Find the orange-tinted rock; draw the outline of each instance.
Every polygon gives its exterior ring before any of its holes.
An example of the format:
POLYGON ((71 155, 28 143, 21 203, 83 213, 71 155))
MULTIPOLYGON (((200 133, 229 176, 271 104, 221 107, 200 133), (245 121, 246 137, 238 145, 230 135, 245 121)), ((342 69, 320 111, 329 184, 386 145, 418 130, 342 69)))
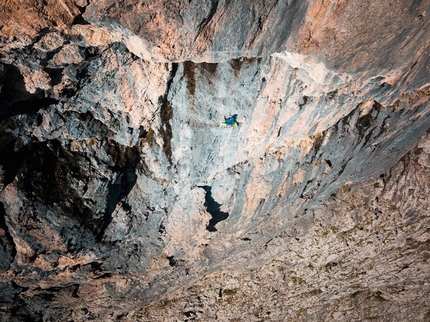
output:
POLYGON ((45 320, 76 321, 99 320, 161 321, 174 320, 367 320, 426 320, 428 316, 428 182, 430 109, 427 1, 405 1, 401 3, 359 3, 351 1, 147 1, 8 1, 2 4, 0 58, 0 280, 1 318, 9 321, 45 320), (220 127, 220 123, 236 113, 239 126, 220 127))
POLYGON ((44 2, 33 0, 10 0, 0 5, 0 32, 2 35, 13 36, 29 35, 34 36, 46 29, 63 29, 72 24, 74 20, 80 13, 73 0, 48 0, 44 2))

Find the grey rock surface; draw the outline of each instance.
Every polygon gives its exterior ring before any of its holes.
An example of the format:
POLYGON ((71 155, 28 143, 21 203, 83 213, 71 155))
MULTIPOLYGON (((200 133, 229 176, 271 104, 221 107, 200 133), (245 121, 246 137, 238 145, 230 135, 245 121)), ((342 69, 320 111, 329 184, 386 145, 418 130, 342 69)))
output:
POLYGON ((370 1, 368 6, 349 1, 234 2, 230 1, 185 2, 167 1, 63 1, 41 5, 29 0, 17 5, 14 0, 0 7, 8 18, 0 31, 0 315, 6 321, 194 321, 282 321, 366 321, 424 321, 429 319, 429 161, 430 97, 428 1, 407 1, 390 5, 370 1), (220 122, 237 113, 239 126, 219 127, 220 122), (24 13, 33 19, 18 19, 24 13))
POLYGON ((429 317, 428 297, 430 286, 428 282, 429 232, 428 202, 429 182, 429 134, 420 140, 415 148, 407 154, 391 169, 377 178, 343 186, 335 196, 291 220, 291 228, 266 240, 264 245, 258 244, 260 233, 240 242, 249 250, 235 258, 235 265, 226 265, 218 270, 201 278, 195 277, 192 270, 190 276, 182 276, 185 286, 163 299, 130 314, 131 319, 150 321, 204 320, 239 321, 290 321, 361 321, 365 320, 386 321, 426 321, 429 317))

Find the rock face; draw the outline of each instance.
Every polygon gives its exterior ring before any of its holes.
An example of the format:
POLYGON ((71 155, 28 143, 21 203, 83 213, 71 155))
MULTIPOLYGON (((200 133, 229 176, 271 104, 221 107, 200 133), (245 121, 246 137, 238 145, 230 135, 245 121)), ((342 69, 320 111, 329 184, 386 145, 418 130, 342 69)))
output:
POLYGON ((187 320, 256 321, 269 320, 320 321, 331 320, 424 321, 430 319, 429 280, 430 84, 429 1, 406 1, 392 3, 341 1, 161 1, 24 1, 9 1, 1 5, 0 90, 0 313, 3 321, 168 321, 187 320), (225 116, 238 114, 239 127, 218 128, 225 116))

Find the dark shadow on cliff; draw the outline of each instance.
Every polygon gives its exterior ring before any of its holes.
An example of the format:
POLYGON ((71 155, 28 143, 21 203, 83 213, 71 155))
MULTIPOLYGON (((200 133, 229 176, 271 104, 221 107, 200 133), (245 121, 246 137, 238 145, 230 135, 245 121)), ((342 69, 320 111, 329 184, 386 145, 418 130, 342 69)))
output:
POLYGON ((10 122, 6 121, 1 123, 0 124, 0 164, 3 169, 3 175, 1 183, 5 186, 9 184, 14 180, 17 173, 26 158, 24 149, 20 148, 23 144, 20 139, 16 137, 10 132, 14 125, 10 122))
POLYGON ((0 202, 0 258, 0 272, 6 271, 10 266, 14 259, 16 254, 16 250, 14 242, 12 236, 11 236, 5 220, 6 214, 4 204, 0 202))
POLYGON ((6 119, 12 116, 34 113, 41 109, 46 108, 50 105, 58 103, 59 101, 53 98, 47 97, 45 91, 38 89, 35 93, 31 93, 26 90, 24 80, 22 74, 16 66, 5 64, 2 71, 0 73, 0 84, 2 85, 0 95, 0 120, 6 119))
POLYGON ((178 69, 178 64, 173 62, 171 72, 167 83, 166 90, 165 94, 159 97, 160 113, 162 124, 160 128, 160 133, 162 138, 164 142, 163 150, 170 164, 172 164, 172 149, 171 145, 172 137, 172 129, 170 123, 171 118, 172 120, 173 114, 173 109, 168 99, 169 92, 174 78, 176 74, 178 69))
POLYGON ((109 192, 106 198, 107 204, 99 232, 96 237, 98 241, 101 241, 106 229, 112 221, 112 215, 118 203, 125 198, 126 198, 134 186, 137 180, 137 175, 135 171, 140 159, 139 151, 137 147, 126 147, 114 141, 107 140, 104 148, 106 152, 112 159, 115 164, 112 168, 112 171, 118 174, 118 178, 113 182, 109 183, 109 192))
MULTIPOLYGON (((112 219, 112 214, 119 202, 126 197, 136 183, 137 176, 134 171, 140 161, 137 147, 127 147, 108 139, 103 147, 111 159, 110 170, 116 174, 116 179, 109 183, 106 195, 106 207, 103 212, 93 210, 87 201, 80 196, 81 192, 77 190, 81 186, 87 186, 93 178, 97 181, 104 180, 92 167, 87 167, 88 157, 85 153, 68 151, 66 146, 62 145, 60 141, 56 140, 41 142, 33 142, 25 145, 17 138, 3 130, 0 134, 0 148, 2 152, 0 156, 0 163, 4 171, 3 184, 8 185, 18 178, 17 187, 22 191, 26 192, 32 202, 42 203, 48 206, 57 205, 65 215, 76 220, 83 226, 92 232, 97 241, 101 241, 105 231, 112 219)), ((77 250, 74 245, 69 245, 71 249, 77 250)))
POLYGON ((210 186, 200 186, 200 188, 204 189, 206 193, 205 198, 205 204, 204 204, 207 210, 212 217, 210 220, 206 229, 211 232, 216 232, 217 230, 214 226, 221 221, 226 220, 229 216, 229 214, 224 212, 220 211, 220 206, 222 205, 218 203, 213 199, 212 195, 211 188, 210 186))

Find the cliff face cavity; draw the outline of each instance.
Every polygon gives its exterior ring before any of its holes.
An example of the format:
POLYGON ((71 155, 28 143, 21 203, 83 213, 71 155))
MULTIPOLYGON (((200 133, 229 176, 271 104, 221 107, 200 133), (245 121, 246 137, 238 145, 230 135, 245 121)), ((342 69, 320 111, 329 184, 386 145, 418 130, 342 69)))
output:
POLYGON ((0 310, 2 319, 13 321, 78 321, 245 320, 344 321, 374 319, 380 321, 428 320, 429 316, 429 195, 430 61, 429 1, 406 1, 392 3, 341 1, 154 1, 104 1, 72 0, 36 2, 11 0, 0 6, 0 244, 0 310), (239 126, 219 128, 220 121, 237 113, 239 126))

